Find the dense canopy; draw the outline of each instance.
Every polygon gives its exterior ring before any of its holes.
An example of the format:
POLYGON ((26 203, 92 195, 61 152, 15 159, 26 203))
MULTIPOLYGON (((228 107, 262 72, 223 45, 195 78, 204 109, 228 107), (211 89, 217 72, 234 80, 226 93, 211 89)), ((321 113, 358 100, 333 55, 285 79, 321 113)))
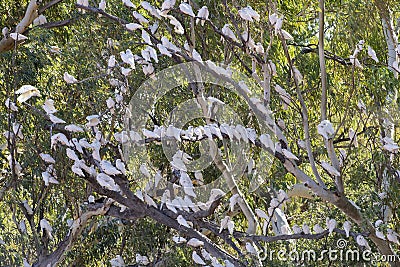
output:
POLYGON ((399 266, 400 224, 399 100, 400 46, 398 40, 400 25, 400 5, 395 1, 324 0, 314 1, 210 1, 62 0, 5 0, 0 2, 0 25, 3 29, 0 44, 0 206, 0 266, 256 266, 335 266, 363 264, 374 266, 399 266))

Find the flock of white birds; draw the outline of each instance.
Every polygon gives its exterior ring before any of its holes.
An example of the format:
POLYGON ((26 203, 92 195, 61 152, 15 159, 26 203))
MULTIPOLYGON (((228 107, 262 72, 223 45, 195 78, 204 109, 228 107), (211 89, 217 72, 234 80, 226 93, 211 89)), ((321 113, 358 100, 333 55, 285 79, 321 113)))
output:
MULTIPOLYGON (((163 138, 172 138, 180 142, 185 140, 194 141, 206 138, 227 139, 240 142, 250 142, 254 144, 259 140, 263 148, 273 151, 281 151, 288 160, 297 160, 299 159, 288 150, 279 148, 280 142, 274 143, 269 134, 257 135, 254 129, 246 128, 241 125, 216 124, 204 125, 206 126, 190 127, 185 130, 170 125, 166 127, 156 125, 153 130, 142 129, 142 135, 135 131, 116 133, 114 138, 121 143, 130 142, 140 143, 147 139, 161 140, 163 138)), ((62 133, 55 133, 51 138, 51 143, 54 148, 58 144, 66 146, 66 156, 74 162, 71 168, 75 174, 84 177, 86 173, 95 177, 100 185, 110 190, 121 191, 112 177, 116 175, 126 175, 125 163, 120 159, 116 159, 115 164, 107 160, 102 159, 99 152, 101 146, 107 143, 102 134, 96 134, 96 139, 90 144, 85 138, 79 139, 74 138, 70 140, 62 133), (89 167, 77 154, 83 154, 83 149, 92 150, 92 156, 99 164, 97 169, 93 165, 89 167)), ((208 210, 214 201, 226 193, 216 188, 211 190, 210 197, 206 203, 198 202, 192 202, 196 197, 192 180, 186 171, 186 165, 193 159, 186 153, 180 150, 173 157, 171 167, 180 171, 179 183, 185 193, 184 197, 177 196, 171 200, 171 194, 170 190, 165 190, 159 205, 148 193, 150 190, 157 187, 162 178, 161 174, 158 172, 153 176, 144 163, 141 165, 139 171, 147 178, 151 179, 145 190, 138 190, 135 195, 150 206, 161 209, 164 207, 178 214, 178 210, 191 211, 208 210)), ((277 197, 271 199, 270 206, 267 212, 260 209, 255 209, 255 213, 263 222, 263 235, 271 224, 276 234, 288 235, 295 234, 312 234, 309 227, 306 223, 301 227, 294 225, 291 229, 281 208, 290 198, 283 190, 279 190, 277 197)), ((41 153, 40 158, 49 165, 42 175, 45 185, 58 184, 53 166, 56 161, 50 154, 41 153)), ((73 134, 83 132, 85 128, 91 128, 100 133, 96 127, 101 121, 98 115, 87 116, 88 123, 83 127, 71 124, 64 127, 73 134)), ((325 120, 318 125, 318 133, 325 138, 332 138, 335 131, 331 123, 325 120)), ((217 267, 219 262, 202 248, 202 257, 194 251, 192 256, 194 261, 199 264, 205 264, 203 258, 210 261, 217 267)), ((312 227, 315 234, 322 233, 327 229, 331 234, 337 225, 336 220, 327 218, 326 229, 317 224, 312 227)), ((389 229, 386 236, 378 229, 382 221, 377 221, 375 225, 377 228, 376 232, 379 237, 398 243, 398 235, 393 230, 389 229)), ((234 224, 231 217, 227 216, 220 221, 220 232, 226 229, 231 235, 234 231, 234 224)), ((192 247, 202 247, 204 242, 193 238, 188 241, 182 237, 176 236, 172 239, 179 244, 185 243, 192 247)), ((57 112, 52 99, 46 99, 42 107, 47 115, 52 115, 57 112)), ((340 172, 326 162, 321 162, 321 167, 333 176, 339 176, 340 172)), ((52 227, 46 219, 42 219, 39 226, 46 231, 51 239, 52 227)), ((237 193, 229 199, 231 212, 241 199, 237 193)), ((180 213, 177 217, 177 222, 184 227, 193 227, 180 213)), ((36 88, 24 86, 21 94, 32 91, 32 96, 41 96, 36 88)), ((357 235, 356 240, 359 245, 369 248, 367 241, 362 235, 357 235)), ((351 223, 347 221, 342 224, 347 236, 350 234, 351 223)), ((116 266, 122 266, 122 257, 118 256, 110 261, 116 266)), ((22 127, 18 124, 14 128, 14 134, 21 139, 22 127)), ((256 254, 257 250, 251 243, 247 243, 246 248, 249 253, 256 254)), ((149 262, 146 256, 142 256, 138 254, 136 259, 144 265, 149 262)), ((196 172, 195 176, 199 184, 203 183, 201 172, 196 172)), ((63 120, 50 120, 56 124, 66 124, 63 120)), ((26 200, 24 204, 27 211, 33 212, 26 200)), ((388 138, 384 144, 397 145, 388 138)), ((20 224, 21 231, 26 231, 23 220, 20 224)), ((94 203, 94 198, 90 195, 88 203, 94 203)), ((29 97, 21 101, 22 102, 28 101, 29 97)), ((14 103, 7 101, 9 106, 14 103)), ((229 265, 229 261, 224 263, 229 265)))
MULTIPOLYGON (((97 114, 87 116, 87 125, 81 126, 70 124, 63 127, 73 135, 92 129, 96 134, 95 139, 91 142, 84 138, 74 138, 70 140, 62 133, 56 133, 51 136, 51 148, 56 149, 58 145, 66 146, 66 156, 74 162, 71 169, 77 176, 92 175, 102 187, 119 192, 120 188, 112 176, 126 175, 125 163, 121 158, 113 162, 103 159, 100 154, 100 148, 109 142, 97 127, 102 121, 102 117, 97 114), (82 154, 84 149, 90 152, 97 165, 87 166, 82 154)), ((107 66, 109 71, 119 66, 122 74, 129 77, 138 62, 142 66, 144 74, 151 76, 154 72, 153 62, 157 63, 159 56, 180 56, 184 53, 195 61, 203 63, 220 75, 231 77, 232 73, 231 69, 217 66, 211 61, 204 62, 199 53, 192 47, 185 43, 182 49, 171 42, 167 37, 163 36, 157 44, 151 35, 158 29, 158 24, 149 25, 150 21, 136 10, 136 6, 129 0, 121 0, 127 8, 134 9, 132 12, 135 22, 125 24, 126 29, 133 32, 140 30, 142 39, 146 46, 138 56, 129 49, 120 52, 121 63, 119 64, 115 55, 110 56, 107 66)), ((182 130, 171 125, 165 127, 156 125, 153 130, 143 129, 141 133, 133 131, 115 133, 114 138, 121 144, 132 142, 143 144, 146 139, 158 141, 164 138, 171 138, 179 142, 188 141, 196 141, 204 139, 224 139, 255 144, 259 142, 263 148, 273 153, 279 152, 289 161, 300 160, 288 149, 281 148, 280 142, 275 143, 269 134, 257 135, 255 130, 241 125, 211 124, 182 130)), ((180 171, 179 185, 175 188, 183 188, 184 195, 171 199, 171 192, 166 189, 159 203, 149 194, 150 190, 157 187, 162 178, 158 171, 154 176, 144 164, 140 166, 140 173, 151 180, 144 190, 138 190, 135 194, 138 198, 157 209, 167 209, 177 214, 176 220, 181 227, 192 227, 192 223, 184 218, 178 210, 191 211, 208 210, 215 200, 225 195, 223 191, 217 188, 212 189, 207 202, 195 202, 196 196, 192 179, 187 172, 186 165, 193 159, 180 149, 172 158, 171 167, 180 171)), ((306 224, 290 227, 283 212, 285 204, 291 198, 281 189, 276 198, 272 199, 268 210, 255 209, 255 213, 263 223, 263 233, 266 234, 267 228, 272 226, 276 234, 288 235, 295 234, 312 234, 310 227, 306 224)), ((159 9, 144 1, 140 5, 152 16, 158 19, 166 18, 178 34, 184 34, 184 29, 180 22, 169 11, 174 10, 193 18, 203 26, 209 19, 209 9, 205 6, 201 7, 196 14, 191 5, 185 2, 180 3, 176 10, 176 0, 165 0, 159 9)), ((206 260, 213 266, 234 266, 226 259, 223 265, 203 248, 204 242, 195 238, 189 240, 175 235, 172 240, 178 244, 184 243, 194 248, 201 248, 199 255, 195 249, 192 256, 194 262, 200 265, 206 265, 206 260)), ((49 154, 41 153, 40 157, 48 165, 42 176, 45 186, 59 183, 54 169, 55 159, 49 154)), ((40 91, 32 85, 25 85, 15 92, 18 96, 17 101, 22 104, 32 97, 41 97, 40 91)), ((42 107, 47 118, 54 124, 67 124, 60 118, 56 117, 57 110, 52 99, 46 99, 42 107)), ((282 29, 283 17, 271 13, 269 20, 277 35, 281 33, 286 40, 294 39, 289 33, 282 29)), ((336 133, 331 121, 325 120, 317 126, 317 132, 326 139, 332 139, 336 133)), ((240 18, 249 22, 260 21, 260 16, 252 7, 248 6, 237 11, 240 18)), ((388 228, 386 235, 378 228, 384 223, 380 220, 375 223, 377 237, 399 244, 397 233, 388 228)), ((262 43, 255 43, 247 31, 240 36, 249 48, 259 54, 265 53, 262 43)), ((313 232, 317 234, 328 230, 331 234, 337 226, 336 220, 327 218, 325 228, 317 224, 313 226, 313 232)), ((241 42, 228 23, 221 28, 222 38, 237 43, 241 42)), ((234 221, 227 215, 220 222, 220 232, 227 230, 232 236, 235 226, 234 221)), ((398 153, 399 147, 390 137, 384 137, 382 148, 392 153, 398 153)), ((107 99, 107 106, 110 112, 114 112, 115 105, 122 103, 124 91, 120 91, 114 98, 107 99)), ((291 103, 291 96, 281 86, 276 85, 275 90, 286 106, 291 103)), ((22 140, 22 125, 14 123, 12 132, 5 132, 6 137, 14 136, 22 140)), ((364 41, 360 41, 350 60, 357 67, 363 68, 356 55, 363 49, 364 41)), ((327 162, 322 161, 320 166, 332 176, 340 176, 340 172, 327 162)), ((42 219, 39 226, 52 238, 52 227, 47 219, 42 219)), ((67 84, 76 84, 80 81, 66 71, 63 78, 67 84)), ((147 266, 150 262, 147 257, 136 253, 136 263, 147 266)), ((241 196, 234 194, 229 200, 231 211, 241 200, 241 196)), ((110 260, 111 266, 126 266, 120 255, 110 260)), ((10 159, 10 166, 14 166, 17 175, 22 175, 22 168, 19 163, 10 159)), ((358 245, 369 248, 367 240, 361 235, 356 235, 358 245)), ((267 115, 269 114, 263 105, 261 100, 251 99, 254 104, 267 115)), ((354 146, 358 145, 356 132, 350 128, 349 137, 354 146)), ((16 32, 9 35, 16 41, 27 40, 26 36, 16 32)), ((248 241, 245 246, 248 253, 257 254, 257 248, 248 241)), ((47 23, 45 16, 41 15, 33 21, 35 26, 47 23)), ((18 105, 7 98, 6 106, 14 111, 18 111, 18 105)), ((215 103, 223 105, 222 101, 210 96, 206 102, 211 106, 215 103)), ((343 227, 348 238, 350 235, 351 223, 345 220, 343 227)), ((368 45, 368 55, 378 63, 375 51, 368 45)), ((203 182, 201 172, 195 172, 194 176, 201 186, 203 182)), ((238 85, 247 93, 252 92, 242 80, 238 85)), ((23 204, 28 214, 33 214, 32 209, 26 200, 23 204)), ((101 0, 98 7, 103 12, 106 8, 106 0, 101 0)), ((273 62, 268 62, 272 74, 276 76, 276 68, 273 62)), ((89 6, 88 0, 77 0, 78 5, 89 6)), ((21 231, 26 231, 25 221, 21 221, 19 227, 21 231)), ((302 80, 301 73, 295 68, 296 79, 302 80)), ((305 150, 305 141, 299 140, 298 145, 305 150)), ((94 196, 89 196, 89 203, 94 203, 94 196)), ((358 107, 366 109, 362 101, 358 107)), ((281 128, 285 127, 283 122, 278 124, 281 128)), ((25 259, 24 266, 30 266, 25 259)), ((3 28, 4 35, 9 33, 3 28)))

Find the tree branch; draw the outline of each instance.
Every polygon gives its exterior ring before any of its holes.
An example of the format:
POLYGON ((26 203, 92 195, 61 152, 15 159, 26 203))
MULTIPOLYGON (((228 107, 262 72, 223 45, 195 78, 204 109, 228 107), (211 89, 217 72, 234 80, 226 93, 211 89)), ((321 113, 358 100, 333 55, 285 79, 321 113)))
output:
POLYGON ((38 13, 39 14, 41 14, 46 10, 50 8, 55 5, 56 5, 61 2, 65 0, 52 0, 41 7, 39 8, 38 13))
POLYGON ((395 30, 394 31, 393 19, 391 15, 391 10, 390 10, 387 2, 380 0, 374 0, 375 4, 378 9, 381 18, 383 30, 388 50, 388 67, 394 74, 396 78, 398 78, 398 74, 393 67, 393 62, 398 61, 399 58, 395 50, 398 44, 398 42, 395 30))
MULTIPOLYGON (((38 15, 37 10, 38 6, 36 0, 30 0, 24 16, 22 20, 20 21, 16 27, 15 32, 18 33, 22 34, 38 15)), ((2 53, 10 50, 14 48, 14 39, 12 39, 9 35, 4 37, 3 38, 0 42, 0 53, 2 53)))
MULTIPOLYGON (((298 81, 296 77, 294 77, 294 81, 297 95, 301 106, 301 112, 303 124, 303 128, 305 137, 306 148, 310 164, 314 175, 318 183, 323 187, 326 187, 320 176, 318 171, 316 167, 315 160, 312 151, 311 143, 310 139, 309 122, 309 118, 307 108, 304 99, 300 90, 298 81)), ((294 75, 294 70, 293 65, 288 49, 286 41, 280 32, 279 36, 282 44, 285 55, 288 61, 290 72, 294 75)))
POLYGON ((321 121, 326 120, 327 118, 327 81, 326 66, 325 62, 324 43, 324 15, 325 13, 324 0, 319 0, 319 9, 320 7, 319 14, 319 43, 318 47, 319 51, 319 58, 321 77, 321 85, 322 89, 321 98, 321 121))
POLYGON ((72 246, 78 239, 85 226, 92 217, 106 214, 110 208, 111 204, 115 201, 108 199, 105 204, 101 204, 97 206, 93 209, 91 209, 84 213, 78 218, 72 224, 70 232, 67 236, 63 241, 59 243, 58 248, 53 252, 48 255, 40 255, 38 261, 34 263, 32 267, 47 266, 57 266, 64 258, 66 254, 71 248, 72 246))

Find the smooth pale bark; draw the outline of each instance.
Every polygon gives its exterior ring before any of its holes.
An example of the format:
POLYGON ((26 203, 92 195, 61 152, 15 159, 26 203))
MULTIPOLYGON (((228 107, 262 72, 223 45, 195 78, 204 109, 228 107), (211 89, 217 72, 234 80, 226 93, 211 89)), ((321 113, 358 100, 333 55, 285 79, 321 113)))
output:
POLYGON ((388 67, 394 74, 397 79, 399 74, 392 68, 393 62, 400 60, 395 50, 398 44, 398 38, 396 34, 393 21, 392 12, 389 8, 388 4, 384 1, 380 0, 375 0, 375 4, 378 9, 381 18, 382 26, 387 46, 388 51, 387 52, 387 57, 388 67))
MULTIPOLYGON (((327 94, 328 90, 327 85, 327 76, 325 59, 324 44, 324 35, 325 5, 324 0, 319 0, 319 9, 320 7, 319 16, 319 46, 318 44, 319 59, 321 78, 321 103, 320 107, 321 117, 321 121, 328 119, 327 116, 327 94)), ((333 138, 324 140, 325 146, 327 150, 328 154, 334 168, 340 172, 340 166, 338 158, 335 152, 333 142, 333 138)), ((342 180, 340 176, 335 176, 335 182, 337 189, 340 194, 344 194, 344 188, 342 180)))
POLYGON ((45 266, 49 266, 53 267, 58 265, 65 257, 67 252, 71 249, 73 245, 78 239, 81 233, 84 229, 89 220, 90 219, 95 216, 103 215, 107 213, 111 205, 114 201, 113 202, 110 198, 105 204, 96 209, 88 211, 84 213, 78 218, 74 221, 72 227, 71 225, 70 233, 64 240, 60 242, 57 249, 53 252, 48 255, 40 255, 38 261, 32 265, 34 267, 45 266))
MULTIPOLYGON (((23 34, 38 16, 38 15, 43 13, 46 10, 60 3, 65 0, 53 0, 39 7, 38 3, 42 1, 31 0, 28 5, 24 16, 15 28, 17 29, 14 31, 23 34)), ((0 41, 0 53, 3 53, 13 49, 15 44, 13 40, 9 35, 4 37, 0 41)), ((70 24, 72 20, 70 18, 66 20, 57 22, 47 23, 40 25, 40 27, 47 28, 61 27, 70 24)), ((6 25, 10 27, 12 25, 6 25)))
MULTIPOLYGON (((38 14, 37 10, 38 6, 36 0, 31 0, 26 10, 25 14, 23 18, 17 26, 15 32, 20 33, 22 34, 32 23, 34 19, 38 17, 38 14)), ((13 39, 9 36, 5 36, 0 42, 0 53, 7 51, 12 50, 14 46, 14 39, 13 39)))
MULTIPOLYGON (((400 60, 395 50, 398 44, 398 38, 395 31, 393 21, 392 13, 388 5, 385 1, 379 0, 374 0, 375 4, 379 12, 380 17, 387 47, 387 57, 388 67, 393 73, 395 78, 398 78, 398 73, 393 67, 393 63, 400 60)), ((369 228, 371 233, 370 238, 375 244, 383 255, 392 255, 394 254, 389 244, 389 241, 378 238, 375 234, 375 230, 373 226, 369 224, 369 228)), ((394 139, 394 124, 391 122, 387 129, 382 129, 381 137, 389 136, 394 139)), ((392 102, 397 103, 398 94, 396 88, 393 97, 392 102)), ((394 262, 390 264, 393 266, 399 266, 400 263, 394 262)), ((386 170, 383 179, 385 180, 388 179, 386 170)), ((387 105, 391 105, 393 103, 387 103, 387 105)), ((391 207, 386 206, 387 210, 391 207)))

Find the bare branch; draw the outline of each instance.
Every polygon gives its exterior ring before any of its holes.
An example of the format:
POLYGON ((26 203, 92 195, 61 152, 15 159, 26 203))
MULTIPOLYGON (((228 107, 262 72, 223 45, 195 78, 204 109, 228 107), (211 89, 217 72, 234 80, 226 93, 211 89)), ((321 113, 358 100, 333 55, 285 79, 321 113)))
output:
POLYGON ((319 51, 319 57, 321 76, 321 85, 322 89, 321 100, 321 121, 326 120, 327 118, 327 81, 326 66, 325 62, 324 43, 324 19, 325 11, 324 0, 319 0, 319 47, 318 45, 319 51))
POLYGON ((46 10, 52 7, 53 6, 54 6, 63 1, 65 0, 53 0, 49 2, 39 8, 38 13, 39 14, 41 14, 46 10))

